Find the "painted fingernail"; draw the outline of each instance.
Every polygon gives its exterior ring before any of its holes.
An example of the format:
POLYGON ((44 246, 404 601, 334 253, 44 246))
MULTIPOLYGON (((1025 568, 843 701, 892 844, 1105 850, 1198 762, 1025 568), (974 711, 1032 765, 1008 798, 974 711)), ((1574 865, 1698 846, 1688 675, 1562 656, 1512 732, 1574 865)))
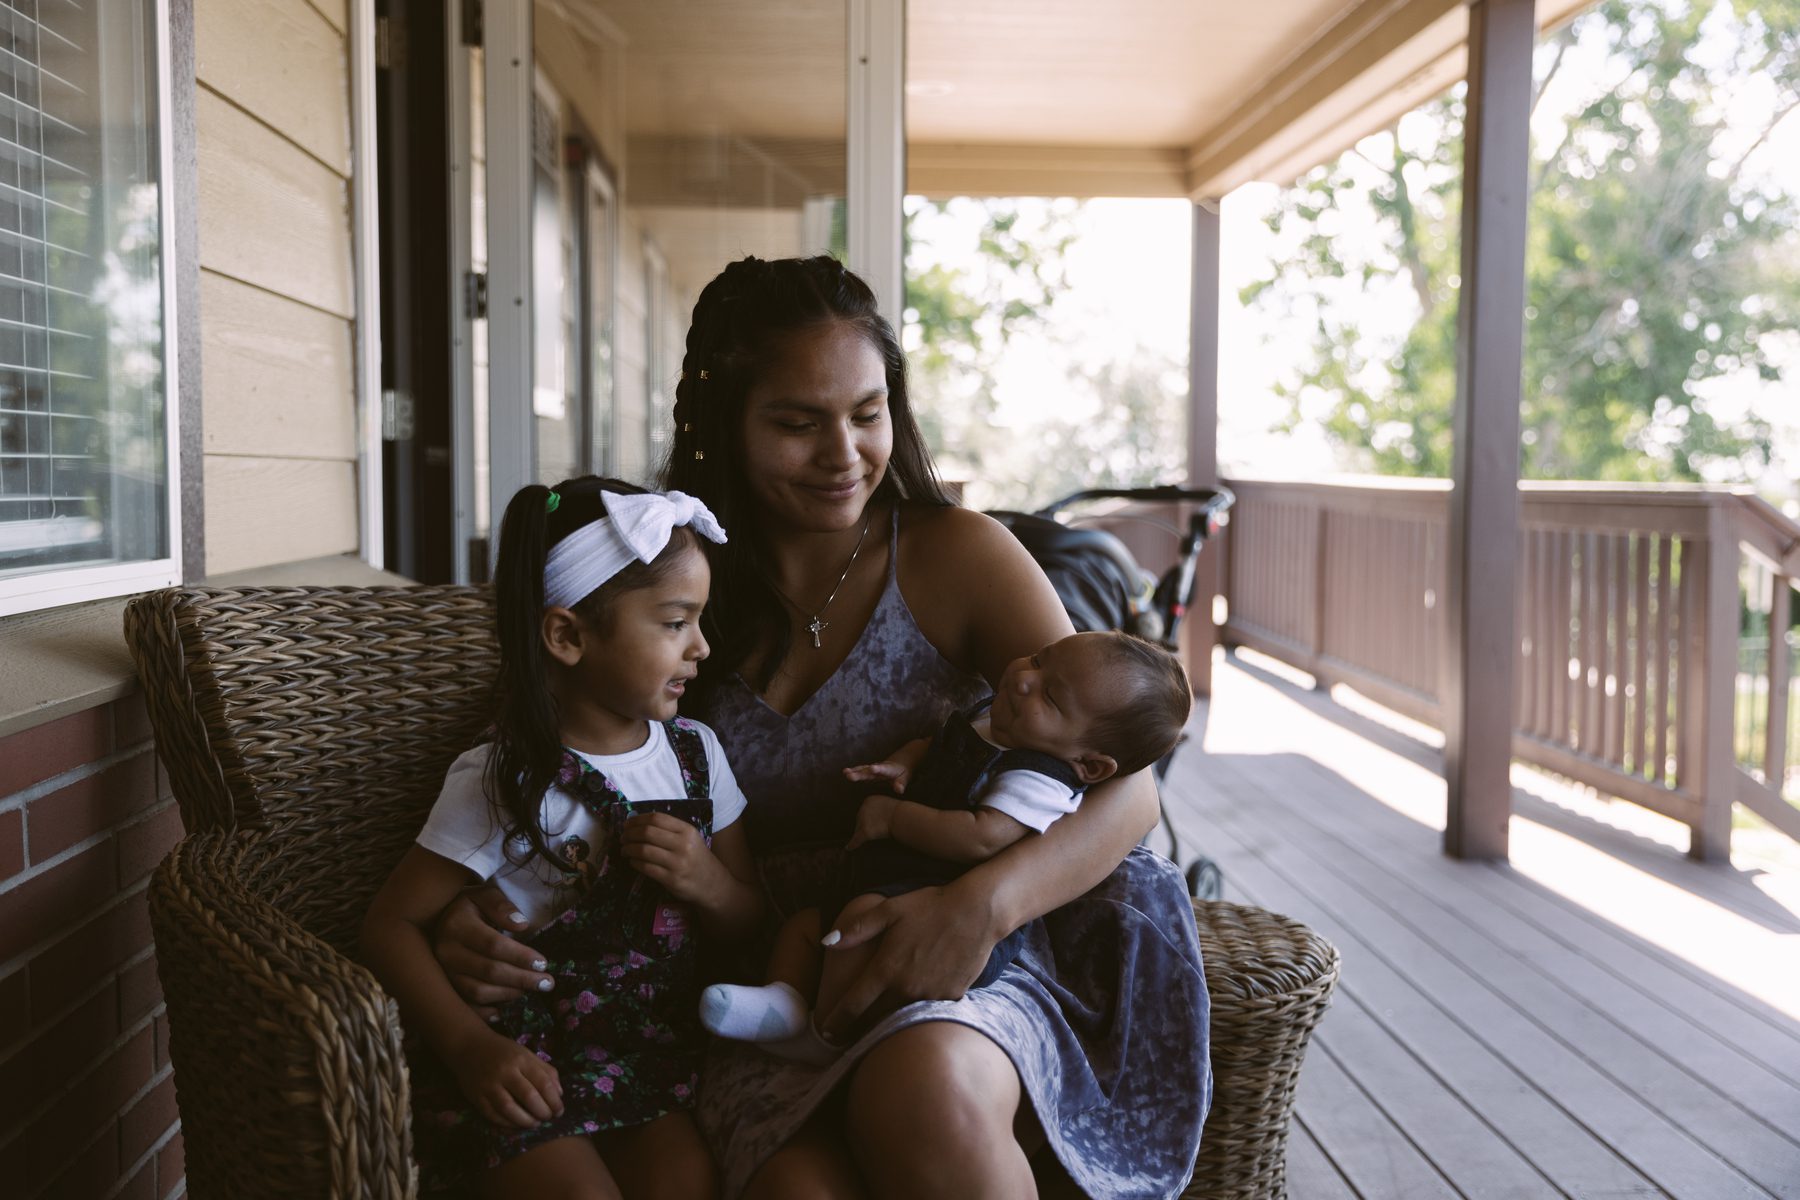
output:
POLYGON ((540 991, 546 992, 551 990, 553 986, 553 980, 547 977, 540 980, 537 986, 540 991))
POLYGON ((825 935, 821 940, 821 944, 828 947, 834 946, 840 942, 842 938, 841 931, 834 929, 825 935))
POLYGON ((522 913, 516 911, 510 914, 509 920, 515 924, 525 924, 527 919, 522 913))
POLYGON ((532 965, 533 969, 542 972, 547 970, 547 962, 543 959, 535 959, 532 965))

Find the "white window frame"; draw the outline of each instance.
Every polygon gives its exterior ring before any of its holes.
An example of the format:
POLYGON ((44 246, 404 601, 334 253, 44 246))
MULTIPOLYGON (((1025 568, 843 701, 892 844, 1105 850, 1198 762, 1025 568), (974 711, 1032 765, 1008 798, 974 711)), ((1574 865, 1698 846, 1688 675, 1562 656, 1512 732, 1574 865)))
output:
POLYGON ((159 264, 162 286, 166 486, 167 556, 154 560, 49 569, 0 581, 0 617, 166 587, 180 582, 182 477, 181 473, 179 328, 176 300, 177 247, 174 205, 173 102, 169 0, 155 0, 157 115, 156 130, 159 170, 159 264))

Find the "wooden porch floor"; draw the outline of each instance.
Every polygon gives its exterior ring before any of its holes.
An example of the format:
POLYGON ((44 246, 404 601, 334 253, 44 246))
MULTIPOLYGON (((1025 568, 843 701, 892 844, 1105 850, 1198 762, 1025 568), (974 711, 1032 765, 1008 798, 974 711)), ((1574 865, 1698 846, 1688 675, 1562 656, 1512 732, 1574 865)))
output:
POLYGON ((1441 855, 1445 788, 1431 734, 1311 691, 1248 653, 1220 664, 1210 705, 1167 777, 1168 803, 1184 841, 1220 861, 1228 896, 1296 916, 1336 943, 1343 957, 1343 979, 1306 1059, 1288 1168, 1293 1200, 1403 1197, 1800 1197, 1800 872, 1785 864, 1723 867, 1688 862, 1682 833, 1657 816, 1516 767, 1511 865, 1464 864, 1441 855))

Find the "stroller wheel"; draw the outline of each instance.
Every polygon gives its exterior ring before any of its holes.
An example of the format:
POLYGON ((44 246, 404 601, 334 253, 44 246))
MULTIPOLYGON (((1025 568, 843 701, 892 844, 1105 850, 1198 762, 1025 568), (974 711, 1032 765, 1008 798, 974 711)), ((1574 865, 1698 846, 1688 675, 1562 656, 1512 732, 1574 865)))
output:
POLYGON ((1218 900, 1222 898, 1222 876, 1218 866, 1211 858, 1197 857, 1186 869, 1185 874, 1190 896, 1196 900, 1218 900))

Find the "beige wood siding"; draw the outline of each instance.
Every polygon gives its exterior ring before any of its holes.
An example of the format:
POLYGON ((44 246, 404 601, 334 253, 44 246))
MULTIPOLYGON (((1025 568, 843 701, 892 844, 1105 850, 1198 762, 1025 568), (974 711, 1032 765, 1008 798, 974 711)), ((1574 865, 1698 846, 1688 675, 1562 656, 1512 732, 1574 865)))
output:
POLYGON ((197 97, 206 562, 209 575, 358 549, 351 160, 346 4, 340 0, 195 0, 197 97))

